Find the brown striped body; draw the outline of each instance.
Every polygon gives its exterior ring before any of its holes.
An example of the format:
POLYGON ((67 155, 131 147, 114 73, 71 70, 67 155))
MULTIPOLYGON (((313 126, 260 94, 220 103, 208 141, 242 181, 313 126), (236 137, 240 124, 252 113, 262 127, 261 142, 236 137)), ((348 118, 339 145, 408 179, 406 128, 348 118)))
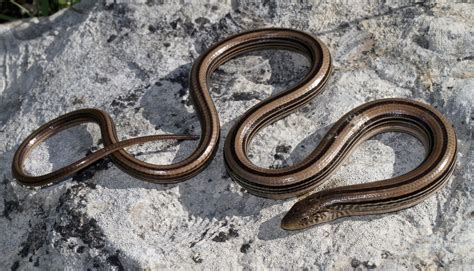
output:
POLYGON ((201 136, 198 146, 189 157, 180 162, 168 165, 155 165, 138 160, 125 151, 124 147, 156 140, 196 140, 196 135, 154 135, 119 141, 111 118, 105 112, 95 109, 85 109, 72 112, 46 123, 24 140, 15 154, 12 165, 12 173, 21 184, 32 186, 40 186, 57 182, 86 167, 107 155, 123 170, 137 178, 158 183, 175 183, 191 178, 200 172, 210 163, 216 152, 220 135, 220 128, 218 115, 209 93, 209 79, 213 71, 227 61, 241 54, 258 50, 277 49, 296 51, 307 57, 312 65, 304 78, 289 90, 270 97, 248 110, 229 132, 224 147, 225 166, 233 180, 257 196, 281 199, 306 194, 327 179, 357 145, 376 134, 388 131, 400 131, 412 134, 423 143, 427 151, 426 159, 416 169, 401 176, 376 182, 340 187, 316 193, 295 204, 282 221, 282 227, 289 230, 300 229, 346 216, 385 213, 413 206, 444 186, 454 167, 456 158, 456 137, 452 126, 439 112, 430 106, 405 99, 386 99, 370 102, 352 110, 339 120, 326 135, 315 150, 302 161, 287 168, 269 169, 256 166, 247 158, 247 149, 254 135, 264 127, 284 117, 305 104, 322 91, 331 71, 331 57, 328 49, 321 41, 309 34, 295 30, 274 28, 249 31, 228 38, 215 44, 194 63, 190 78, 190 93, 201 127, 201 136), (72 164, 42 176, 31 176, 24 172, 23 164, 31 150, 40 143, 60 131, 85 122, 99 123, 104 144, 104 148, 72 164))

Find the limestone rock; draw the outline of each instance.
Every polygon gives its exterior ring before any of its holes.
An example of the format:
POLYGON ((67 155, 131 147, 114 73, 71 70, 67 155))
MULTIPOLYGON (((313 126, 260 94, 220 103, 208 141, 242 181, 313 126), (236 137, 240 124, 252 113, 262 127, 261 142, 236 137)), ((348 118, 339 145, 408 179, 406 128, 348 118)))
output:
MULTIPOLYGON (((219 270, 258 267, 268 268, 338 270, 365 269, 423 270, 441 268, 456 270, 474 268, 473 152, 472 144, 474 89, 473 5, 417 3, 402 5, 391 3, 372 5, 358 1, 301 1, 297 3, 237 1, 178 1, 115 1, 104 2, 86 1, 53 16, 0 25, 0 208, 0 266, 6 269, 59 269, 66 264, 71 269, 105 269, 109 270, 170 268, 219 270), (280 230, 279 221, 295 200, 280 201, 258 198, 242 191, 225 172, 221 146, 215 159, 206 170, 191 180, 177 185, 159 185, 142 182, 120 171, 107 159, 57 185, 43 189, 28 189, 17 184, 12 177, 10 167, 12 157, 20 142, 38 126, 59 115, 79 108, 96 107, 109 112, 115 120, 120 138, 159 133, 200 133, 200 128, 188 95, 188 74, 193 61, 212 44, 230 35, 246 30, 270 26, 295 28, 316 34, 328 45, 334 58, 334 71, 324 93, 302 109, 266 128, 257 135, 251 146, 252 161, 260 166, 279 167, 299 162, 313 149, 330 126, 349 110, 365 102, 386 97, 407 97, 434 105, 452 121, 459 139, 458 165, 448 185, 434 196, 412 208, 392 214, 350 218, 294 233, 280 230)), ((266 97, 286 89, 304 76, 308 63, 298 54, 277 51, 249 54, 228 62, 213 75, 212 94, 221 118, 223 140, 238 116, 266 97)), ((402 174, 416 167, 423 160, 423 148, 414 138, 401 134, 382 134, 364 143, 322 188, 383 179, 402 174)), ((38 174, 57 168, 100 147, 100 135, 96 126, 87 125, 71 129, 49 140, 34 152, 27 165, 28 171, 38 174)), ((181 160, 192 152, 196 144, 161 142, 130 148, 142 160, 160 164, 181 160)))

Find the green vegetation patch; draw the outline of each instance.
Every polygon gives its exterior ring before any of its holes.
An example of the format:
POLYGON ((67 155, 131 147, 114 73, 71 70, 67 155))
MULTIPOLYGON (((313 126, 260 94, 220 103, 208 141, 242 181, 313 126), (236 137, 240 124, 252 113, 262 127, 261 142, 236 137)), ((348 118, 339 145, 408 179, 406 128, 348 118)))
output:
POLYGON ((2 23, 24 18, 36 17, 41 16, 48 16, 64 8, 68 8, 81 1, 79 0, 0 0, 0 23, 2 23))

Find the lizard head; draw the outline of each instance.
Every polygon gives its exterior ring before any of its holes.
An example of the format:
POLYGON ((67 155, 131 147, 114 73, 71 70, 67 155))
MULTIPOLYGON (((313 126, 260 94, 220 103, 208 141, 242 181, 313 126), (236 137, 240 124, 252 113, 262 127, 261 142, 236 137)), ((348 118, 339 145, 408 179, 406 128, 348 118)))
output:
POLYGON ((299 230, 307 228, 315 225, 324 223, 332 221, 340 217, 339 212, 333 210, 327 207, 324 201, 316 194, 309 196, 293 205, 286 215, 282 218, 281 227, 286 230, 299 230))

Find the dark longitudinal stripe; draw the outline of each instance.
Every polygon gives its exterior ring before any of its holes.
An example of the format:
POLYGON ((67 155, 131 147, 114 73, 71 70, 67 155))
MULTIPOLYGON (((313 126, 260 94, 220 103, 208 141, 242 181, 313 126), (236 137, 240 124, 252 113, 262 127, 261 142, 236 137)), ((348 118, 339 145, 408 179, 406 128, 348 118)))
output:
POLYGON ((155 165, 138 160, 124 150, 126 146, 157 140, 173 139, 180 140, 194 140, 197 136, 185 135, 155 135, 119 141, 113 121, 105 112, 94 109, 79 110, 58 118, 42 126, 25 139, 15 154, 12 164, 12 172, 20 183, 32 186, 49 184, 74 173, 108 154, 117 166, 132 175, 145 180, 161 183, 174 183, 191 178, 203 170, 215 155, 220 136, 220 126, 217 112, 208 91, 208 82, 213 71, 220 65, 237 56, 248 52, 266 49, 284 49, 298 52, 310 59, 310 68, 306 76, 291 89, 268 98, 247 111, 231 130, 226 139, 224 150, 225 167, 233 179, 254 194, 261 196, 283 198, 308 191, 323 181, 363 139, 378 132, 395 127, 413 134, 428 145, 428 155, 419 167, 402 176, 370 184, 356 185, 333 189, 317 193, 296 204, 283 220, 282 226, 287 229, 296 229, 337 218, 343 215, 352 215, 358 212, 343 209, 342 205, 331 206, 341 211, 335 213, 326 208, 334 202, 343 203, 348 208, 368 213, 378 213, 411 206, 443 186, 454 166, 456 157, 456 141, 454 129, 433 107, 404 99, 386 99, 368 103, 351 111, 333 126, 315 150, 302 161, 288 168, 274 170, 255 167, 246 157, 248 145, 255 134, 267 125, 287 115, 308 102, 322 91, 331 71, 331 56, 326 46, 316 38, 303 32, 286 29, 266 29, 245 32, 226 39, 213 46, 196 61, 191 70, 190 82, 191 96, 201 127, 202 134, 197 147, 191 155, 182 161, 168 165, 155 165), (24 172, 23 163, 32 149, 51 136, 62 130, 84 122, 94 122, 99 124, 104 143, 103 149, 65 167, 42 176, 30 176, 24 172), (317 172, 309 170, 311 166, 316 165, 331 146, 339 149, 330 162, 317 172), (351 116, 359 116, 367 120, 365 124, 351 130, 351 116), (331 138, 345 131, 353 134, 342 143, 331 138), (443 167, 443 171, 435 175, 436 166, 448 163, 450 168, 443 167), (439 155, 434 157, 434 150, 439 155), (332 198, 326 201, 322 198, 332 198))
MULTIPOLYGON (((335 168, 345 157, 346 150, 351 149, 354 145, 358 143, 358 139, 362 137, 370 131, 367 130, 377 128, 377 125, 382 125, 386 121, 397 121, 410 123, 418 125, 428 133, 431 139, 433 136, 433 132, 429 126, 424 122, 420 122, 419 119, 406 115, 403 117, 394 117, 392 113, 385 113, 387 114, 380 115, 371 119, 356 133, 346 141, 344 147, 340 152, 339 158, 322 170, 317 174, 307 179, 300 181, 303 183, 309 182, 315 179, 322 179, 322 176, 331 172, 331 168, 335 168)), ((327 151, 333 143, 333 141, 329 141, 319 154, 321 155, 315 157, 311 160, 303 160, 299 165, 293 166, 293 168, 286 171, 277 173, 273 172, 268 174, 274 177, 282 177, 298 173, 302 167, 306 167, 317 162, 327 151)), ((347 129, 347 125, 351 122, 345 120, 347 119, 343 118, 343 123, 338 122, 334 125, 339 129, 334 132, 330 130, 329 134, 340 134, 343 130, 347 129)), ((295 185, 289 185, 287 186, 279 186, 277 191, 280 190, 286 190, 293 187, 295 185)), ((259 174, 259 171, 251 168, 245 168, 245 170, 254 174, 259 174)), ((269 186, 259 185, 255 187, 269 188, 270 192, 274 186, 269 186)), ((240 166, 245 167, 245 164, 239 163, 240 166)), ((362 114, 363 112, 357 113, 362 114)), ((323 143, 324 139, 321 140, 323 143)))
MULTIPOLYGON (((338 203, 332 207, 338 210, 345 210, 349 209, 351 210, 366 211, 370 211, 371 208, 376 208, 382 206, 388 206, 395 207, 403 205, 408 201, 416 201, 421 199, 435 192, 441 188, 448 180, 455 167, 455 162, 450 164, 448 171, 442 173, 442 175, 432 182, 428 183, 426 187, 423 187, 417 190, 412 193, 410 193, 396 197, 391 197, 384 199, 373 200, 367 199, 356 202, 338 203)), ((344 191, 341 193, 345 193, 344 191)), ((352 191, 348 192, 351 193, 352 191)))
MULTIPOLYGON (((389 204, 409 205, 410 200, 419 196, 420 200, 443 182, 437 178, 426 180, 426 184, 418 182, 446 161, 455 162, 455 136, 451 126, 447 122, 434 108, 417 102, 404 99, 385 99, 368 103, 357 108, 344 115, 329 131, 312 153, 298 163, 283 169, 268 169, 255 166, 246 158, 248 145, 256 134, 263 128, 289 114, 306 103, 322 91, 324 84, 327 82, 330 70, 330 55, 322 43, 316 40, 321 50, 317 50, 322 56, 311 63, 311 72, 292 88, 275 96, 267 99, 247 111, 244 115, 231 129, 225 143, 224 154, 225 165, 232 179, 255 195, 267 197, 284 198, 307 192, 327 178, 362 140, 362 139, 393 128, 412 134, 426 144, 427 154, 424 160, 416 169, 399 177, 377 182, 372 185, 367 184, 351 186, 327 190, 315 194, 322 195, 328 194, 333 198, 357 205, 357 199, 364 202, 372 200, 379 205, 377 212, 389 211, 389 204), (323 168, 315 172, 308 170, 313 166, 317 165, 335 144, 341 144, 337 153, 332 155, 331 161, 327 161, 323 168), (350 127, 353 116, 362 118, 367 121, 355 128, 350 127), (310 89, 309 82, 313 82, 310 73, 319 76, 319 84, 310 89), (334 135, 351 133, 343 142, 335 140, 334 135), (402 195, 391 204, 383 194, 394 195, 402 195), (301 93, 298 97, 287 95, 290 93, 301 93), (268 109, 270 102, 273 107, 268 109), (316 66, 320 71, 315 71, 316 66)), ((309 225, 307 221, 321 221, 325 215, 319 214, 313 219, 288 224, 289 219, 284 219, 286 227, 305 227, 309 225)), ((317 210, 317 206, 307 206, 306 211, 317 210)), ((299 203, 295 210, 306 210, 299 203)), ((442 172, 439 174, 448 176, 450 172, 442 172)), ((288 215, 298 217, 291 210, 288 215)), ((315 200, 322 207, 325 203, 315 200)), ((305 54, 304 50, 299 52, 305 54)))

